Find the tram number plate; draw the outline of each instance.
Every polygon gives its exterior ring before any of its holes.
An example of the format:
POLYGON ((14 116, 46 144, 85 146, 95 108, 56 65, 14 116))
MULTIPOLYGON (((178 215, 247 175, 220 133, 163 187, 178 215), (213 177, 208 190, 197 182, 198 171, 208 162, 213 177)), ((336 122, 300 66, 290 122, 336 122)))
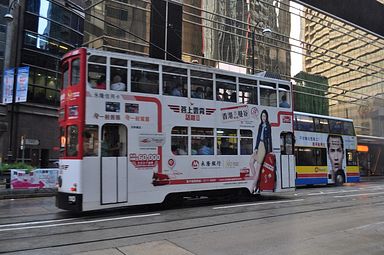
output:
POLYGON ((76 202, 76 196, 68 196, 68 200, 69 204, 75 204, 76 202))

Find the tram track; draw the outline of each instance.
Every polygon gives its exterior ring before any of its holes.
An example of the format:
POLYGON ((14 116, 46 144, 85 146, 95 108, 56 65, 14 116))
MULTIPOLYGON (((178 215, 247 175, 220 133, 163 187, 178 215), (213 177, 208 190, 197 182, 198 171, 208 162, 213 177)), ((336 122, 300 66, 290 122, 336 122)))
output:
POLYGON ((48 234, 27 236, 6 238, 1 238, 0 243, 5 242, 12 242, 21 243, 26 241, 26 239, 41 239, 46 242, 35 242, 35 245, 26 247, 19 246, 16 248, 4 250, 0 250, 0 254, 5 254, 26 253, 42 250, 76 246, 95 243, 104 242, 117 241, 127 239, 141 238, 165 234, 175 233, 185 231, 191 231, 247 222, 269 220, 280 217, 284 217, 317 212, 317 213, 340 209, 349 209, 357 206, 361 207, 372 206, 374 205, 379 206, 384 205, 383 201, 368 201, 358 205, 350 203, 341 206, 339 201, 336 201, 331 205, 322 208, 314 207, 320 203, 314 202, 303 204, 301 206, 309 207, 313 209, 298 209, 296 205, 292 204, 276 208, 261 208, 256 211, 249 210, 224 212, 217 214, 203 216, 199 215, 192 217, 188 217, 165 220, 160 216, 154 221, 143 223, 132 224, 123 226, 122 225, 110 227, 96 226, 92 228, 48 234), (78 235, 83 237, 75 240, 82 240, 80 241, 66 241, 65 236, 78 235), (285 209, 283 213, 270 213, 272 209, 285 209), (97 237, 92 237, 85 238, 88 234, 92 236, 92 232, 98 232, 97 237), (264 211, 269 211, 268 215, 263 215, 264 211), (113 234, 123 232, 125 234, 113 234), (53 239, 51 242, 46 239, 53 239), (287 213, 286 209, 290 209, 287 213), (256 212, 259 216, 255 215, 256 212))

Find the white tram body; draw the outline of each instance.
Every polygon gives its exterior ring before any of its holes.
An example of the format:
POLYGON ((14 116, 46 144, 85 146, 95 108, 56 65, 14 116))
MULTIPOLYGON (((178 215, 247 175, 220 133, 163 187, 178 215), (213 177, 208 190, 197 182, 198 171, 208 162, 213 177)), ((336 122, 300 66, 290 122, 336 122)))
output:
POLYGON ((268 112, 272 141, 272 153, 276 159, 273 169, 276 175, 272 192, 292 191, 295 187, 295 162, 291 142, 288 145, 284 135, 293 133, 293 113, 291 108, 282 108, 278 106, 279 95, 286 92, 290 96, 290 83, 286 81, 246 75, 216 69, 203 66, 165 61, 141 57, 82 48, 64 56, 63 61, 69 69, 62 75, 69 75, 68 82, 75 85, 64 87, 61 97, 61 106, 62 118, 60 122, 63 155, 60 160, 59 186, 57 201, 58 208, 81 211, 163 202, 168 194, 234 189, 247 189, 251 192, 253 181, 249 164, 256 143, 258 127, 261 121, 260 114, 264 109, 268 112), (137 92, 134 82, 134 63, 150 64, 158 67, 158 93, 137 92), (165 65, 169 69, 184 69, 185 96, 166 95, 166 82, 165 65), (95 56, 105 59, 104 67, 106 75, 106 89, 99 89, 88 85, 85 78, 90 76, 91 61, 95 56), (192 98, 192 72, 213 75, 208 80, 212 87, 213 95, 208 99, 192 98), (115 91, 111 89, 112 73, 116 69, 126 69, 126 91, 115 91), (241 80, 255 80, 254 89, 258 104, 246 102, 241 80), (113 138, 118 147, 116 154, 104 154, 103 149, 104 135, 107 130, 114 134, 113 138), (233 102, 220 101, 216 98, 231 85, 237 93, 237 100, 233 102), (212 155, 204 155, 197 149, 198 143, 206 143, 211 147, 212 155), (117 59, 126 64, 113 69, 112 62, 117 59), (76 82, 71 81, 74 72, 79 72, 81 78, 76 82), (230 142, 230 151, 223 152, 225 140, 230 142), (274 98, 266 98, 263 88, 269 90, 274 98), (219 82, 222 77, 232 77, 234 82, 225 81, 219 82), (76 59, 80 59, 80 67, 71 67, 76 59), (260 85, 269 83, 270 87, 260 85))

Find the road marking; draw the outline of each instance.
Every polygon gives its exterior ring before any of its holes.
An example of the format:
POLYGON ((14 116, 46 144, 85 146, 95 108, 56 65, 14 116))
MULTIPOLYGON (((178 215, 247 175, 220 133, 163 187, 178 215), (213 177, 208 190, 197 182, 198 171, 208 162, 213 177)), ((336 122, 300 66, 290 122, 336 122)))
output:
POLYGON ((20 226, 31 225, 35 225, 47 223, 60 222, 64 221, 68 221, 75 220, 75 218, 67 218, 69 219, 64 219, 50 220, 42 221, 28 222, 18 223, 6 224, 2 224, 1 223, 0 228, 9 227, 20 226))
POLYGON ((343 193, 347 193, 361 191, 359 190, 348 190, 344 191, 340 191, 324 192, 312 193, 306 194, 309 196, 324 195, 332 194, 343 193))
POLYGON ((159 214, 161 213, 153 213, 155 214, 137 215, 123 217, 111 218, 96 220, 73 222, 65 223, 53 224, 38 226, 32 226, 13 228, 8 228, 0 229, 0 232, 9 231, 19 230, 32 229, 45 228, 62 226, 75 225, 86 224, 111 221, 126 219, 139 218, 157 216, 161 215, 159 214))
POLYGON ((356 194, 350 195, 338 196, 334 196, 334 198, 338 198, 351 197, 361 196, 372 195, 384 194, 384 192, 375 192, 373 193, 366 193, 356 194))
POLYGON ((263 202, 259 203, 255 203, 243 204, 227 206, 214 207, 213 210, 224 209, 240 207, 255 206, 260 205, 271 204, 288 203, 300 201, 302 201, 305 199, 294 199, 296 200, 281 201, 263 202))

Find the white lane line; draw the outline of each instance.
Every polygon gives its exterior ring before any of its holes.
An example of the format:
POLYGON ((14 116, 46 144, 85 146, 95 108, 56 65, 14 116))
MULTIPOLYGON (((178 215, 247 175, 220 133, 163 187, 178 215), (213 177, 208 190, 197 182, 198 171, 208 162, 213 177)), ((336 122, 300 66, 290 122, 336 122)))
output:
POLYGON ((255 206, 269 204, 289 203, 294 202, 302 201, 305 199, 295 199, 297 200, 280 201, 265 202, 257 203, 242 204, 236 205, 226 206, 214 207, 213 210, 224 209, 240 207, 255 206))
POLYGON ((351 197, 362 196, 373 195, 384 194, 384 192, 376 192, 372 193, 363 193, 350 195, 338 196, 334 196, 334 198, 338 198, 351 197))
POLYGON ((159 213, 153 213, 155 214, 137 215, 131 216, 121 217, 106 219, 95 220, 85 221, 75 222, 65 223, 53 224, 38 226, 31 226, 15 228, 8 228, 0 229, 0 232, 9 231, 19 230, 32 229, 45 228, 63 226, 74 225, 87 224, 94 223, 111 221, 127 219, 138 218, 150 217, 154 216, 158 216, 161 214, 159 213))
POLYGON ((347 228, 347 232, 349 230, 360 230, 366 228, 371 228, 371 227, 384 224, 384 222, 376 222, 374 223, 368 224, 352 228, 348 229, 347 228))
POLYGON ((5 224, 1 224, 0 227, 0 228, 9 227, 23 226, 30 225, 35 225, 48 223, 59 222, 75 220, 77 218, 69 218, 67 219, 48 220, 44 221, 26 222, 20 223, 5 224))
POLYGON ((344 193, 357 192, 362 190, 346 190, 344 191, 338 191, 326 192, 310 193, 306 195, 311 196, 322 195, 335 194, 340 193, 344 193))

